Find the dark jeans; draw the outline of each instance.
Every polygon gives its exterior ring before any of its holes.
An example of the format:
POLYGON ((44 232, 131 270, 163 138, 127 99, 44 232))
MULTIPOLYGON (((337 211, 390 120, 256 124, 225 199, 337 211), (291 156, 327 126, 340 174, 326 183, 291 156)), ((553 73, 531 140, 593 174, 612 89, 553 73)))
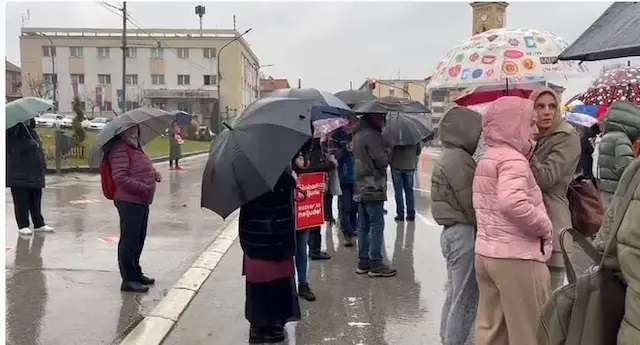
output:
POLYGON ((326 193, 325 192, 324 199, 324 213, 325 221, 332 221, 333 219, 333 195, 326 193))
POLYGON ((376 201, 372 202, 360 202, 358 213, 358 256, 361 261, 369 261, 374 264, 382 263, 383 257, 383 236, 384 226, 383 201, 376 201))
POLYGON ((118 260, 120 272, 123 281, 138 281, 143 274, 140 264, 140 258, 146 236, 149 213, 149 206, 121 201, 114 201, 115 205, 118 211, 120 218, 120 237, 118 245, 118 260))
POLYGON ((171 160, 169 161, 170 165, 170 167, 173 167, 174 166, 174 162, 175 162, 175 166, 178 167, 179 165, 178 161, 180 160, 178 159, 174 159, 176 160, 171 160))
POLYGON ((297 273, 298 283, 307 283, 308 281, 307 275, 308 267, 308 258, 307 247, 309 239, 309 230, 303 230, 299 231, 296 231, 296 250, 295 261, 297 273))
POLYGON ((34 228, 39 228, 44 226, 45 224, 41 211, 42 188, 18 188, 12 187, 11 191, 14 204, 14 209, 16 221, 19 229, 28 228, 30 224, 29 217, 30 215, 34 228))
POLYGON ((340 224, 344 234, 349 235, 354 235, 356 231, 357 225, 357 218, 358 208, 357 203, 353 200, 354 184, 344 184, 346 185, 341 185, 342 193, 338 200, 338 205, 340 217, 340 224))
POLYGON ((404 217, 405 213, 405 204, 404 199, 406 196, 406 215, 411 217, 415 216, 415 203, 413 186, 414 188, 414 178, 415 170, 398 170, 394 169, 392 172, 392 177, 395 195, 397 216, 404 217))
POLYGON ((321 251, 321 244, 322 240, 321 231, 321 227, 314 227, 316 228, 311 228, 307 230, 309 233, 309 237, 308 241, 310 254, 312 255, 319 254, 321 251))

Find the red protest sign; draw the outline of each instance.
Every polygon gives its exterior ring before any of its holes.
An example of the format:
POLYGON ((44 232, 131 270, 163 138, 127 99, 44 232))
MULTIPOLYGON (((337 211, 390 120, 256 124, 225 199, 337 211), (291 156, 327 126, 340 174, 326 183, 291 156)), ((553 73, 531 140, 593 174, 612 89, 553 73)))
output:
POLYGON ((309 173, 307 174, 302 174, 298 176, 298 188, 307 196, 301 201, 296 201, 295 206, 295 222, 296 230, 301 230, 321 226, 324 222, 324 203, 325 173, 309 173))

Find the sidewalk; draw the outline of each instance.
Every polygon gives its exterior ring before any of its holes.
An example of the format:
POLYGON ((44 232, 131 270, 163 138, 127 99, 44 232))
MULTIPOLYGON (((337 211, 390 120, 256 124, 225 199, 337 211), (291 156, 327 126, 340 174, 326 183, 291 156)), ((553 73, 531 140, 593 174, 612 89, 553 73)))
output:
POLYGON ((158 281, 148 294, 120 293, 119 288, 121 280, 117 265, 117 244, 119 233, 118 216, 114 206, 102 196, 99 175, 75 173, 57 176, 47 176, 47 186, 44 191, 43 212, 48 224, 56 228, 56 233, 36 235, 32 237, 19 237, 17 233, 10 190, 5 191, 6 243, 6 310, 7 344, 18 345, 44 344, 49 345, 71 345, 116 344, 163 299, 168 291, 206 247, 214 240, 225 223, 212 212, 200 208, 201 177, 206 158, 201 156, 182 160, 185 171, 169 172, 167 163, 155 164, 163 176, 150 211, 150 221, 147 240, 141 259, 144 272, 158 281))

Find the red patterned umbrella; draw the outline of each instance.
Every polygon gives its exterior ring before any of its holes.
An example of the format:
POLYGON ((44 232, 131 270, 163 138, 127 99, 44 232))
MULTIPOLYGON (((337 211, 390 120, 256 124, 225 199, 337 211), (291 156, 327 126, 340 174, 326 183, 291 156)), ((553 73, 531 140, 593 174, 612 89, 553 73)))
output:
POLYGON ((640 105, 640 67, 625 67, 606 71, 599 76, 592 85, 579 99, 586 104, 595 105, 609 105, 616 101, 625 101, 640 105))

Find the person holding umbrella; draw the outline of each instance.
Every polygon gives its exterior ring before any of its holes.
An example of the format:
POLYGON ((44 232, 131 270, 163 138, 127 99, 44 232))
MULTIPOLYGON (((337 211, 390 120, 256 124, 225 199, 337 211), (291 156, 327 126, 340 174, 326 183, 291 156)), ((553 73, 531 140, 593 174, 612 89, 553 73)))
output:
POLYGON ((42 197, 42 190, 45 186, 45 178, 46 162, 41 141, 35 129, 35 120, 31 118, 25 122, 21 122, 7 129, 6 185, 10 188, 14 204, 15 216, 18 227, 18 232, 22 235, 30 235, 34 232, 51 232, 55 229, 46 225, 41 211, 42 197), (33 223, 33 232, 30 228, 29 215, 33 223))
POLYGON ((384 204, 387 192, 387 179, 386 170, 389 164, 390 149, 385 146, 382 131, 385 121, 385 114, 375 113, 373 114, 366 114, 361 117, 353 139, 353 150, 355 161, 355 180, 354 200, 359 203, 358 218, 358 252, 359 260, 356 271, 357 274, 367 274, 371 277, 391 277, 396 275, 396 270, 384 264, 383 259, 384 204))
POLYGON ((179 166, 179 160, 182 156, 181 146, 184 142, 182 135, 182 131, 176 119, 171 124, 171 126, 168 133, 170 150, 169 153, 169 170, 182 170, 182 167, 179 166))
POLYGON ((140 129, 138 125, 133 125, 116 136, 113 140, 103 147, 104 155, 111 169, 113 182, 115 186, 114 203, 120 218, 120 237, 118 245, 118 262, 122 280, 121 291, 136 292, 148 292, 148 285, 155 284, 155 279, 145 276, 140 265, 140 258, 146 237, 149 214, 149 206, 153 200, 157 183, 161 182, 161 176, 155 169, 151 161, 143 150, 139 139, 140 129))

